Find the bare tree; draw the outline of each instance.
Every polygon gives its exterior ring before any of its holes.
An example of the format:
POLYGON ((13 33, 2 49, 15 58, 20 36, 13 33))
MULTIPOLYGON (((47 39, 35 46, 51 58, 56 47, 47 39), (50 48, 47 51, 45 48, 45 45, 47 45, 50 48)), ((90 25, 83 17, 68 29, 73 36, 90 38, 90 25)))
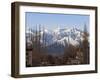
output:
POLYGON ((82 48, 83 54, 84 64, 89 64, 89 46, 88 37, 89 35, 87 31, 87 27, 85 23, 84 27, 84 31, 82 44, 82 48))

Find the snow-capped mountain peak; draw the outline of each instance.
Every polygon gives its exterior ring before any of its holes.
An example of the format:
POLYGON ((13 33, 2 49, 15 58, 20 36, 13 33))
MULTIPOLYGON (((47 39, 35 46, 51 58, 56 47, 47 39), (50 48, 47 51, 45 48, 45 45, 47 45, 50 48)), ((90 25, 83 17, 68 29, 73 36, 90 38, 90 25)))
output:
MULTIPOLYGON (((45 28, 43 31, 42 29, 40 33, 41 35, 41 40, 40 38, 41 44, 47 44, 45 45, 47 46, 51 45, 55 43, 56 43, 60 44, 64 46, 70 44, 74 46, 80 45, 79 44, 79 43, 82 39, 83 41, 83 34, 82 36, 83 32, 82 31, 76 28, 75 27, 70 29, 68 28, 64 28, 62 29, 58 27, 57 29, 53 30, 52 31, 45 28), (45 40, 43 40, 44 38, 45 40), (43 42, 45 41, 45 43, 43 42)), ((30 33, 35 35, 34 31, 30 30, 32 29, 27 29, 26 32, 26 34, 29 34, 30 33)))

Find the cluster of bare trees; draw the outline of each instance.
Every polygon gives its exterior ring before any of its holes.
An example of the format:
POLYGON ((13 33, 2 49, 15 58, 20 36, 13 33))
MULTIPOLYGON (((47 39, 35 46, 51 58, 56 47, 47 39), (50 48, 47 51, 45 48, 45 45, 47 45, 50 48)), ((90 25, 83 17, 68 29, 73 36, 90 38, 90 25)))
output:
POLYGON ((89 44, 88 39, 89 35, 87 31, 86 26, 84 26, 83 39, 83 41, 81 41, 79 46, 73 46, 69 44, 68 46, 64 48, 64 54, 55 56, 48 54, 47 49, 47 45, 45 36, 44 38, 45 32, 45 28, 41 28, 41 25, 38 26, 38 28, 37 26, 35 31, 31 30, 34 34, 30 34, 31 45, 29 47, 27 41, 26 42, 26 65, 27 67, 42 66, 49 66, 62 65, 66 65, 81 64, 89 64, 89 44), (42 35, 41 36, 41 31, 43 31, 42 35), (41 40, 43 41, 41 44, 41 40), (43 43, 45 44, 42 44, 43 43))
POLYGON ((46 42, 47 41, 45 37, 44 38, 45 32, 44 30, 46 29, 43 27, 41 27, 41 25, 37 26, 36 26, 36 30, 31 29, 31 32, 34 34, 29 34, 28 37, 30 39, 31 43, 32 44, 28 45, 27 40, 26 38, 26 60, 27 58, 26 62, 26 66, 39 66, 47 64, 47 62, 51 61, 49 59, 49 57, 52 57, 47 54, 46 45, 47 45, 46 42), (43 41, 42 43, 40 42, 43 41))
POLYGON ((72 64, 70 65, 75 64, 89 64, 89 44, 88 37, 89 39, 89 34, 86 27, 88 26, 84 25, 84 30, 82 38, 83 36, 83 40, 81 41, 79 46, 74 46, 70 45, 66 48, 65 46, 65 51, 63 61, 64 59, 64 64, 72 64))

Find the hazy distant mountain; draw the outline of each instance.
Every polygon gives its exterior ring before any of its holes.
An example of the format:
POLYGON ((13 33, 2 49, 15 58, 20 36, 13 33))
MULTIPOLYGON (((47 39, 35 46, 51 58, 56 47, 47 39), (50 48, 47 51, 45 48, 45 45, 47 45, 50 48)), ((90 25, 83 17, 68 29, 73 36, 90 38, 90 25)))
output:
MULTIPOLYGON (((83 31, 79 29, 75 28, 71 28, 69 29, 65 28, 63 29, 57 28, 57 29, 50 31, 52 30, 45 29, 40 31, 41 38, 40 41, 41 45, 45 45, 44 44, 46 45, 48 52, 54 53, 59 52, 59 53, 63 53, 64 47, 70 45, 76 46, 80 44, 80 41, 84 40, 83 39, 83 31), (45 40, 45 43, 44 42, 45 40)), ((27 43, 31 44, 32 43, 30 38, 30 34, 32 36, 35 36, 36 31, 31 29, 27 29, 26 31, 26 35, 27 43)), ((38 32, 37 35, 39 32, 38 30, 38 32)))
MULTIPOLYGON (((67 28, 63 29, 57 29, 50 31, 52 30, 49 30, 45 29, 45 30, 40 32, 41 34, 41 43, 44 44, 43 41, 43 37, 45 39, 46 45, 47 46, 54 44, 54 43, 58 43, 63 45, 63 47, 66 43, 76 46, 74 45, 79 45, 79 42, 83 40, 83 32, 80 30, 76 28, 66 29, 67 28)), ((30 34, 31 35, 35 36, 35 32, 37 31, 31 29, 27 29, 26 32, 26 36, 28 40, 28 42, 31 42, 30 38, 30 34)))

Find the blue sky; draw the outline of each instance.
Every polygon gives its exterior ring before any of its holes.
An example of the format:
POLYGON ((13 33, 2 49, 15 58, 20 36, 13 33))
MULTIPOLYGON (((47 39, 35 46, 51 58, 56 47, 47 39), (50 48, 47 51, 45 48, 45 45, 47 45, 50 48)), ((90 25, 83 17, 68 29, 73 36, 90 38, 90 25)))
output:
POLYGON ((89 15, 83 15, 69 14, 58 14, 44 13, 38 13, 30 12, 26 12, 25 15, 25 19, 26 27, 29 27, 35 29, 36 27, 35 26, 40 24, 42 26, 47 26, 44 28, 50 29, 50 30, 58 28, 58 27, 63 28, 67 28, 76 27, 82 30, 84 29, 84 25, 86 24, 88 32, 89 30, 89 15))

